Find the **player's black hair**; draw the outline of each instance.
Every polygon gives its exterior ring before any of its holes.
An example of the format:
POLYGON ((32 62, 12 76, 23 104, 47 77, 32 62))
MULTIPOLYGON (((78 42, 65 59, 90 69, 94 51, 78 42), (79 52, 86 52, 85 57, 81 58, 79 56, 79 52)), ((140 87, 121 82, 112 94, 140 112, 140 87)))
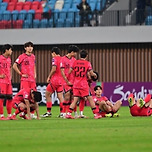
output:
POLYGON ((9 44, 4 44, 2 47, 2 53, 5 53, 7 49, 8 50, 11 48, 13 51, 13 46, 9 44))
POLYGON ((80 53, 80 58, 86 58, 88 54, 86 50, 82 50, 80 53))
POLYGON ((102 87, 99 85, 98 85, 94 87, 94 91, 98 90, 99 87, 102 91, 102 87))
POLYGON ((34 101, 39 102, 42 100, 42 96, 40 92, 36 91, 33 91, 32 93, 34 96, 34 101))
POLYGON ((24 48, 31 46, 32 48, 34 46, 32 42, 28 41, 30 42, 26 42, 24 45, 24 48))
POLYGON ((57 47, 53 47, 51 51, 53 53, 54 51, 57 55, 60 54, 60 49, 57 47))
POLYGON ((74 52, 78 52, 79 50, 79 48, 75 45, 69 45, 68 49, 68 53, 71 53, 73 51, 74 52))

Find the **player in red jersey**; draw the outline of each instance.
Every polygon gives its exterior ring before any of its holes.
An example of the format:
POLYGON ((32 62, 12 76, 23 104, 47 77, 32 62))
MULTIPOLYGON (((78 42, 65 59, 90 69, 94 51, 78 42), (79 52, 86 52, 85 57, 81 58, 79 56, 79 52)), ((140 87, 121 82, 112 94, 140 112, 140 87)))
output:
POLYGON ((70 107, 66 116, 67 119, 72 119, 75 117, 72 117, 71 113, 72 113, 77 103, 79 98, 82 97, 86 97, 90 103, 90 105, 94 114, 94 118, 97 119, 101 118, 101 115, 98 114, 99 111, 97 110, 94 102, 93 101, 92 96, 89 95, 89 86, 87 80, 87 72, 89 72, 91 76, 95 77, 96 79, 97 75, 93 72, 92 67, 90 62, 86 60, 88 55, 87 56, 87 52, 84 50, 83 49, 80 53, 80 59, 75 61, 73 64, 73 65, 69 72, 70 74, 73 70, 74 74, 73 92, 74 99, 70 106, 70 107))
MULTIPOLYGON (((69 107, 72 101, 72 92, 73 78, 73 74, 72 72, 69 76, 69 73, 68 73, 73 64, 76 59, 75 58, 79 49, 78 47, 74 45, 70 45, 68 49, 68 53, 66 55, 62 57, 62 60, 60 65, 61 71, 61 73, 64 79, 63 85, 64 91, 64 97, 63 108, 63 112, 66 113, 66 111, 69 107)), ((75 110, 75 114, 77 114, 76 112, 76 108, 75 110)))
MULTIPOLYGON (((22 54, 18 57, 13 65, 13 68, 21 77, 20 89, 27 88, 32 88, 30 89, 36 90, 36 72, 35 59, 35 55, 31 52, 33 52, 33 43, 31 42, 26 42, 24 45, 25 53, 22 54), (20 67, 20 68, 18 67, 19 65, 20 67)), ((31 113, 31 117, 35 118, 34 111, 31 113)))
POLYGON ((62 111, 63 107, 62 108, 63 100, 64 100, 63 97, 63 78, 61 74, 60 65, 62 57, 60 55, 60 49, 57 47, 53 47, 51 51, 52 53, 52 68, 47 79, 47 83, 50 83, 47 85, 46 92, 46 99, 47 111, 46 113, 42 115, 42 117, 46 117, 51 116, 51 112, 52 104, 51 96, 55 91, 57 92, 57 96, 60 102, 60 115, 63 115, 62 111))
POLYGON ((9 120, 11 116, 11 112, 12 108, 11 104, 12 100, 12 92, 11 75, 11 62, 10 55, 11 57, 13 47, 9 44, 5 44, 4 46, 3 44, 2 50, 3 54, 1 55, 0 56, 0 120, 9 120), (4 101, 5 99, 6 101, 6 105, 7 113, 8 115, 6 119, 4 116, 3 105, 4 101))
POLYGON ((16 116, 20 113, 21 113, 20 116, 21 117, 25 119, 31 119, 30 111, 32 110, 36 110, 37 118, 38 119, 40 119, 39 114, 39 107, 37 102, 40 102, 42 100, 42 96, 40 92, 36 91, 33 90, 33 89, 27 88, 29 89, 21 89, 14 97, 12 103, 13 108, 17 110, 15 112, 11 117, 12 120, 16 120, 16 116), (27 117, 26 115, 27 112, 27 117))
POLYGON ((140 98, 140 99, 135 100, 135 96, 131 93, 128 97, 129 106, 131 115, 134 116, 151 116, 152 112, 152 95, 150 94, 148 94, 145 98, 145 99, 140 98))
POLYGON ((115 117, 118 116, 116 117, 120 116, 116 113, 120 108, 122 104, 123 103, 119 100, 114 103, 114 104, 108 100, 109 99, 105 96, 102 96, 102 87, 100 86, 95 86, 94 90, 95 94, 94 98, 93 96, 94 103, 95 101, 96 106, 99 110, 101 115, 103 116, 101 117, 115 117))

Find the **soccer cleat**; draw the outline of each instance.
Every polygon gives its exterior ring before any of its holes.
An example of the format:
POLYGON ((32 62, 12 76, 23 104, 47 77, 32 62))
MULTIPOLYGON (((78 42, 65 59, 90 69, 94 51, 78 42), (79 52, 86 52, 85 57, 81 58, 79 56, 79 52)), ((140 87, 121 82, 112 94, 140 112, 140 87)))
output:
POLYGON ((47 117, 51 117, 53 115, 49 112, 44 113, 46 114, 44 114, 40 116, 44 118, 47 117))
POLYGON ((19 116, 23 119, 27 119, 29 118, 25 115, 20 114, 19 116))
POLYGON ((85 119, 90 118, 84 115, 79 115, 78 118, 87 118, 85 119))
POLYGON ((60 113, 58 117, 59 118, 65 118, 65 114, 64 113, 60 113))
POLYGON ((11 116, 9 116, 5 119, 7 120, 11 120, 11 116))
POLYGON ((112 117, 119 117, 119 114, 118 113, 114 113, 112 117))
POLYGON ((64 117, 67 119, 76 119, 71 115, 68 114, 64 117))
POLYGON ((129 106, 132 106, 133 105, 133 101, 134 95, 131 93, 128 97, 129 106))
POLYGON ((1 118, 0 116, 0 120, 7 120, 3 115, 1 118))
POLYGON ((112 114, 110 113, 106 114, 105 113, 105 117, 111 118, 112 116, 112 114))
POLYGON ((16 115, 12 115, 10 118, 10 120, 18 120, 16 117, 16 115))
POLYGON ((97 114, 95 114, 94 117, 94 119, 98 119, 102 118, 102 116, 97 114))
POLYGON ((141 105, 138 105, 142 108, 144 106, 145 102, 142 98, 139 99, 139 104, 141 105))

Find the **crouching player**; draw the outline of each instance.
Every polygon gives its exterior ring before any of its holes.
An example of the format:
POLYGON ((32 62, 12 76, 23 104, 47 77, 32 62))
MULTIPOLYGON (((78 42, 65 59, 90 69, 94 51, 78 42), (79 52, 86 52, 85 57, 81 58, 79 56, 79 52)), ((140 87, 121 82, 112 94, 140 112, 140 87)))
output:
POLYGON ((114 104, 108 100, 108 98, 104 96, 102 96, 102 88, 101 86, 97 86, 94 88, 95 96, 94 95, 93 99, 95 103, 97 108, 99 108, 100 113, 102 117, 118 117, 119 115, 120 114, 116 113, 120 108, 122 104, 122 102, 118 100, 119 101, 114 102, 116 103, 114 104))
POLYGON ((11 119, 13 120, 17 120, 16 117, 20 112, 20 115, 19 116, 25 119, 31 119, 30 111, 31 111, 35 110, 37 115, 37 119, 40 119, 39 114, 39 107, 37 102, 40 102, 42 99, 41 93, 37 91, 35 91, 32 89, 23 89, 19 91, 14 97, 12 103, 12 107, 17 110, 15 112, 12 116, 11 119), (26 115, 27 113, 27 117, 26 115))
POLYGON ((129 106, 131 115, 134 116, 150 116, 152 113, 152 95, 148 94, 143 100, 142 98, 135 100, 135 96, 131 93, 128 97, 129 106))

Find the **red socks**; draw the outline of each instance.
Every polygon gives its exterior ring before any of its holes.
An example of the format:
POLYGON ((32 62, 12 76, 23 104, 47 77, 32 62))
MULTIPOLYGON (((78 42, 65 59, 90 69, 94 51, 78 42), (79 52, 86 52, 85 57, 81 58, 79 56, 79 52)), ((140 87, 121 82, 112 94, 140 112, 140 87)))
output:
POLYGON ((3 103, 4 99, 0 99, 0 114, 3 114, 4 110, 3 112, 3 103))
POLYGON ((53 102, 50 101, 46 102, 46 104, 48 113, 49 112, 51 112, 52 104, 52 103, 53 102))
POLYGON ((12 110, 12 100, 7 100, 6 103, 6 107, 8 115, 9 114, 11 114, 12 110))

